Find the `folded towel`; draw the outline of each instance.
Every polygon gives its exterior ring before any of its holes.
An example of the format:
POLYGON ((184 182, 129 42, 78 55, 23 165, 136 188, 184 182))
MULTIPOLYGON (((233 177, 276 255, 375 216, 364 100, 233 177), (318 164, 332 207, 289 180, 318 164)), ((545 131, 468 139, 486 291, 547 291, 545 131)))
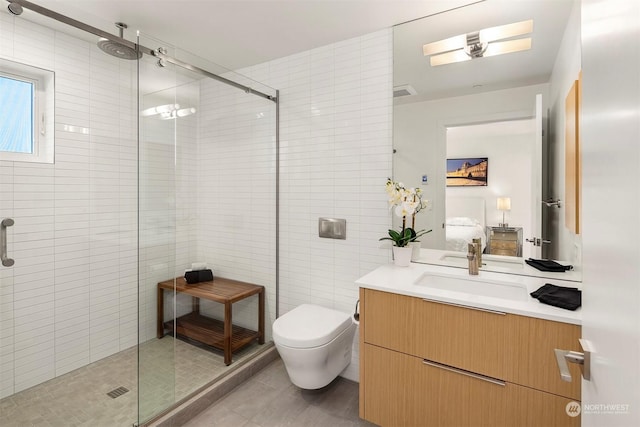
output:
POLYGON ((562 287, 550 284, 546 284, 530 294, 531 296, 538 299, 542 303, 570 310, 575 310, 581 306, 581 291, 576 288, 562 287))
POLYGON ((212 270, 208 269, 204 270, 190 271, 186 271, 184 276, 185 280, 188 284, 194 284, 206 281, 213 281, 213 275, 212 270))
POLYGON ((547 283, 535 291, 530 293, 531 296, 536 299, 540 296, 546 293, 549 293, 555 291, 559 289, 564 289, 577 290, 578 288, 561 287, 547 283))
POLYGON ((546 260, 530 258, 524 261, 529 265, 541 271, 556 272, 564 272, 568 270, 573 270, 573 265, 564 266, 554 261, 550 260, 546 260))

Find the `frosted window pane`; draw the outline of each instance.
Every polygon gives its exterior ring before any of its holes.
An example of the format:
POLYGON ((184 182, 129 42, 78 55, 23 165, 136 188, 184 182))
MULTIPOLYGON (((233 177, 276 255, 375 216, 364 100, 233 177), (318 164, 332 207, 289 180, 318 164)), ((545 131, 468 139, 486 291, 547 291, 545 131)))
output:
POLYGON ((0 76, 0 150, 4 151, 20 153, 33 153, 33 84, 31 83, 0 76))

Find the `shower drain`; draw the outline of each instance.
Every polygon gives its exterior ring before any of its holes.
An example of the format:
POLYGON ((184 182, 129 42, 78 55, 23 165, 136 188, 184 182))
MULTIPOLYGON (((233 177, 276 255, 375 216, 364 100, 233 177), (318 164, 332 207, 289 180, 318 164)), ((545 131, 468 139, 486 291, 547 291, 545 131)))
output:
POLYGON ((114 399, 128 392, 129 390, 126 388, 122 386, 121 386, 107 393, 108 396, 114 399))

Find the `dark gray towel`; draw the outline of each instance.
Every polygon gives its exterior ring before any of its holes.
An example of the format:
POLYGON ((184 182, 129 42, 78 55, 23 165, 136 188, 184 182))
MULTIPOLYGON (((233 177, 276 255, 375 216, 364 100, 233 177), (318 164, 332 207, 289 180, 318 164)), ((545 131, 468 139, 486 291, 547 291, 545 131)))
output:
POLYGON ((575 310, 581 306, 581 291, 576 288, 562 287, 550 284, 546 284, 530 294, 531 296, 538 299, 542 303, 570 310, 575 310))
POLYGON ((570 265, 566 266, 560 264, 552 260, 536 259, 530 258, 524 261, 529 265, 541 271, 558 272, 564 272, 568 270, 572 270, 573 266, 570 265))

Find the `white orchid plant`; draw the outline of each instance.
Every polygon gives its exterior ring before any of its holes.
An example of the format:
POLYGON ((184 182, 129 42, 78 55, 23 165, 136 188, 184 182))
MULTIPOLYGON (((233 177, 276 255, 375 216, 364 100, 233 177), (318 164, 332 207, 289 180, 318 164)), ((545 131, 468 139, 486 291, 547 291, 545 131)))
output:
POLYGON ((422 190, 418 188, 406 188, 403 183, 388 179, 386 185, 386 191, 389 197, 389 206, 397 216, 402 218, 402 227, 400 232, 392 229, 388 230, 389 237, 384 237, 378 240, 392 240, 397 247, 404 247, 409 243, 417 240, 421 236, 430 232, 432 230, 427 230, 415 231, 415 215, 428 206, 428 201, 422 197, 422 190), (411 217, 411 227, 406 226, 407 217, 411 217))

